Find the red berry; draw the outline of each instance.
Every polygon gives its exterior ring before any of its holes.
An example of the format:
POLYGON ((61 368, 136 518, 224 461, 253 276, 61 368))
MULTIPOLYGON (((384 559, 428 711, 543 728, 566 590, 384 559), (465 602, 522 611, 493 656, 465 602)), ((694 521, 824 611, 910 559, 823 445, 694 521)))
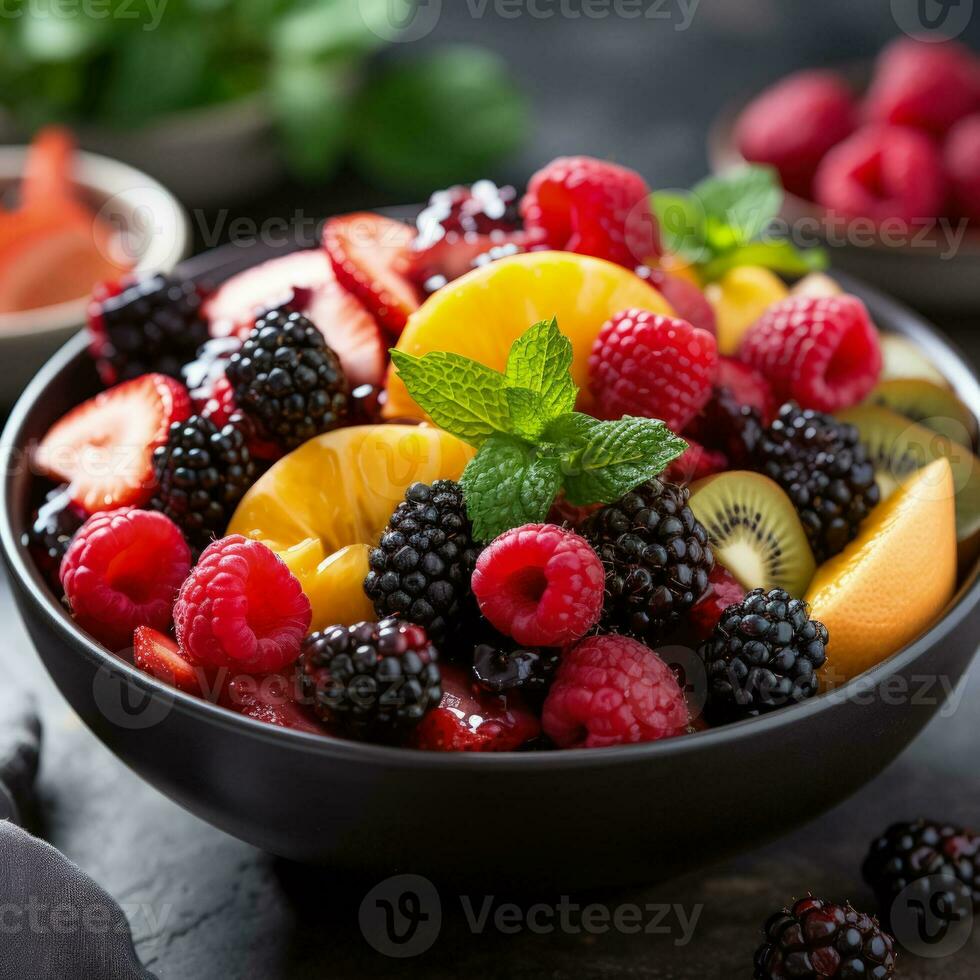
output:
POLYGON ((35 461, 41 473, 68 484, 71 498, 89 514, 125 506, 139 506, 149 501, 155 487, 152 457, 154 449, 166 441, 171 423, 186 420, 190 414, 190 399, 186 389, 178 382, 161 374, 149 374, 118 385, 81 404, 61 418, 47 433, 36 450, 35 461))
POLYGON ((722 452, 707 448, 689 437, 685 437, 688 447, 682 455, 671 463, 663 472, 662 479, 678 485, 685 485, 707 476, 729 469, 728 459, 722 452))
POLYGON ((181 588, 174 610, 177 637, 181 647, 194 662, 216 667, 234 667, 249 672, 262 673, 276 671, 295 661, 311 621, 311 606, 299 583, 282 560, 265 545, 238 535, 231 535, 209 546, 181 588))
POLYGON ((199 413, 210 420, 220 428, 232 420, 243 431, 250 454, 257 459, 274 462, 283 456, 283 449, 275 443, 258 435, 252 421, 239 410, 232 385, 226 375, 222 375, 214 384, 210 397, 200 408, 199 413))
POLYGON ((740 603, 747 592, 726 568, 716 561, 710 574, 708 587, 696 604, 689 610, 688 617, 697 637, 702 641, 710 637, 722 614, 729 605, 740 603))
POLYGON ((81 627, 110 648, 121 649, 129 644, 137 627, 144 625, 160 630, 166 630, 171 622, 171 613, 178 590, 190 571, 191 552, 178 527, 163 514, 127 508, 91 516, 75 535, 61 563, 60 579, 74 617, 81 627))
POLYGON ((739 405, 749 406, 756 410, 764 423, 768 424, 774 416, 777 408, 771 386, 761 374, 746 364, 731 357, 719 356, 716 376, 714 385, 715 389, 726 389, 739 405))
POLYGON ((597 623, 602 610, 605 578, 602 562, 586 540, 574 532, 549 524, 529 524, 506 532, 496 539, 480 554, 472 578, 472 587, 482 613, 497 629, 526 646, 561 646, 582 636, 597 623))
POLYGON ((323 233, 323 245, 339 283, 362 303, 388 333, 396 337, 400 334, 409 315, 420 306, 417 290, 407 276, 414 230, 411 226, 368 212, 359 212, 331 219, 326 223, 323 233))
POLYGON ((879 226, 890 219, 905 222, 922 221, 942 213, 946 193, 940 152, 931 139, 921 132, 903 127, 880 125, 871 125, 862 128, 829 152, 820 165, 815 178, 815 200, 838 216, 846 219, 869 218, 879 226))
POLYGON ((882 363, 878 334, 863 303, 852 295, 828 297, 791 297, 772 306, 746 333, 739 348, 739 358, 760 372, 768 380, 779 401, 795 400, 803 407, 825 412, 834 412, 861 402, 876 384, 882 363))
POLYGON ((467 672, 457 665, 440 665, 443 692, 439 704, 427 712, 413 731, 411 745, 416 748, 437 751, 457 751, 486 752, 515 750, 540 734, 541 724, 516 691, 509 691, 505 694, 494 694, 474 689, 467 672))
POLYGON ((945 171, 957 213, 974 221, 980 221, 980 112, 958 121, 949 132, 944 149, 945 171))
POLYGON ((314 734, 326 735, 330 733, 308 709, 295 701, 296 685, 295 680, 281 674, 271 673, 257 676, 247 674, 235 676, 229 683, 225 702, 230 709, 249 717, 276 726, 314 734))
POLYGON ((735 138, 739 151, 748 161, 775 166, 786 189, 805 198, 809 196, 813 176, 821 159, 830 148, 850 134, 856 124, 856 111, 851 90, 839 76, 830 71, 810 70, 791 75, 764 91, 746 107, 736 125, 735 138))
POLYGON ((650 189, 642 177, 630 169, 589 157, 559 157, 533 175, 519 207, 531 242, 541 242, 551 248, 604 258, 632 269, 660 253, 659 227, 649 205, 650 189))
POLYGON ((662 294, 673 309, 677 317, 686 321, 695 327, 705 330, 713 335, 717 334, 717 321, 714 309, 703 293, 695 284, 684 278, 666 273, 662 269, 640 266, 635 270, 637 275, 647 281, 662 294))
POLYGON ((182 654, 177 644, 167 635, 145 625, 137 627, 133 635, 133 651, 135 665, 145 672, 184 692, 200 696, 206 691, 207 680, 201 667, 192 665, 182 654))
POLYGON ((689 723, 689 712, 681 687, 669 666, 652 650, 636 640, 613 634, 587 638, 564 653, 543 708, 542 725, 545 732, 559 747, 603 747, 625 743, 646 742, 682 734, 689 723))
POLYGON ((866 98, 866 117, 872 121, 916 127, 940 137, 959 119, 980 107, 980 68, 976 59, 968 49, 954 42, 929 42, 903 37, 889 45, 878 58, 874 77, 866 98))
POLYGON ((701 409, 708 400, 717 363, 717 346, 714 336, 682 320, 632 308, 618 314, 604 325, 593 345, 589 360, 589 387, 596 400, 598 413, 605 418, 617 419, 626 414, 661 419, 674 431, 680 431, 701 409))

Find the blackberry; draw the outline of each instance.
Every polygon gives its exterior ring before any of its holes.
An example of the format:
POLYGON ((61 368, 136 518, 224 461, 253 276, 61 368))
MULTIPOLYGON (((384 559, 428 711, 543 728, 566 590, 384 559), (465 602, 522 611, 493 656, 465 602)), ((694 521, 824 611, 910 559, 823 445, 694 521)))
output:
POLYGON ((493 694, 501 694, 519 687, 526 693, 543 697, 560 662, 561 650, 552 648, 520 648, 502 640, 478 643, 474 646, 472 674, 475 684, 483 690, 493 694))
POLYGON ((950 825, 922 819, 911 822, 896 823, 872 844, 862 868, 863 878, 876 894, 883 917, 887 917, 894 901, 910 884, 920 882, 927 908, 937 900, 937 889, 943 888, 938 897, 939 903, 950 911, 965 908, 980 909, 980 837, 969 831, 950 825), (947 889, 936 880, 945 879, 948 883, 947 889))
POLYGON ((167 441, 153 452, 153 463, 157 486, 149 508, 162 512, 179 526, 192 549, 198 553, 224 532, 237 504, 255 480, 256 468, 246 444, 244 433, 235 425, 227 424, 220 428, 209 419, 195 414, 185 421, 171 424, 167 441))
POLYGON ((705 592, 714 560, 707 533, 688 505, 689 489, 654 479, 642 485, 590 516, 581 530, 603 562, 606 573, 606 593, 602 624, 609 630, 632 636, 651 644, 658 643, 705 592))
POLYGON ((733 468, 747 466, 754 457, 764 428, 758 411, 753 407, 742 403, 726 388, 715 388, 711 398, 699 414, 689 425, 686 431, 695 440, 707 447, 724 453, 733 468))
POLYGON ((288 452, 311 438, 336 427, 345 420, 349 409, 349 386, 336 355, 327 345, 320 331, 300 313, 283 309, 269 312, 260 317, 239 351, 233 353, 225 370, 239 408, 255 424, 260 436, 271 440, 288 452))
POLYGON ((74 535, 86 519, 86 513, 72 499, 66 484, 49 492, 38 510, 30 529, 25 535, 26 541, 38 563, 49 576, 57 577, 61 562, 74 535))
POLYGON ((895 976, 896 957, 893 938, 881 929, 876 919, 856 910, 848 904, 842 906, 809 897, 773 915, 765 925, 765 940, 755 955, 754 980, 832 980, 887 980, 895 976))
POLYGON ((754 589, 742 601, 726 608, 708 640, 701 645, 698 651, 706 666, 708 684, 706 714, 720 721, 731 720, 776 709, 814 696, 818 690, 817 670, 825 663, 828 631, 820 621, 810 619, 808 604, 779 589, 754 589))
POLYGON ((384 741, 396 741, 422 719, 428 709, 437 705, 442 695, 437 652, 423 627, 392 617, 378 622, 362 622, 349 627, 340 625, 312 634, 304 640, 299 661, 300 676, 304 694, 311 702, 319 719, 353 737, 384 741))
POLYGON ((461 487, 453 481, 441 480, 429 485, 417 482, 408 487, 404 500, 396 508, 369 559, 370 570, 364 582, 364 589, 379 616, 400 616, 425 628, 434 642, 440 644, 460 631, 463 626, 476 618, 476 604, 469 584, 481 548, 474 542, 461 487))
POLYGON ((199 347, 208 340, 209 330, 202 312, 202 293, 195 283, 158 275, 125 282, 118 292, 114 286, 96 288, 89 311, 90 348, 101 378, 106 385, 135 378, 148 372, 159 372, 180 380, 182 367, 194 358, 199 347))
POLYGON ((857 534, 860 524, 880 499, 873 465, 855 427, 813 410, 803 410, 793 402, 782 405, 777 417, 761 437, 757 450, 757 468, 783 488, 797 510, 818 564, 841 551, 857 534))
POLYGON ((449 234, 460 236, 472 233, 487 235, 498 231, 508 232, 516 230, 519 226, 516 189, 511 186, 499 187, 489 180, 478 180, 470 186, 458 185, 432 193, 427 205, 419 214, 416 223, 418 233, 414 249, 419 250, 429 247, 449 234))

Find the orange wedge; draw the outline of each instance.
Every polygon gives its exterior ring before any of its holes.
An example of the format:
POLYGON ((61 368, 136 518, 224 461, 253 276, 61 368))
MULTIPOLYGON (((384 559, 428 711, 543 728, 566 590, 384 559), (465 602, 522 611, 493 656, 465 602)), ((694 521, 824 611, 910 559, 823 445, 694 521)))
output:
POLYGON ((953 473, 947 459, 941 458, 911 475, 889 498, 874 509, 863 524, 859 536, 840 553, 818 569, 806 595, 812 617, 825 624, 829 632, 828 661, 822 671, 824 687, 835 687, 891 656, 923 632, 940 614, 954 594, 956 578, 956 534, 953 473))
POLYGON ((781 279, 768 269, 757 266, 738 266, 728 271, 716 282, 712 283, 705 288, 705 295, 715 310, 717 323, 717 337, 719 354, 734 355, 742 338, 747 331, 771 305, 784 299, 790 294, 781 279))
MULTIPOLYGON (((542 251, 529 253, 500 260, 469 273, 435 293, 410 317, 396 348, 417 356, 434 351, 456 352, 502 372, 513 342, 534 323, 557 316, 559 330, 571 340, 574 353, 572 376, 580 389, 579 408, 588 412, 592 400, 587 391, 589 353, 603 324, 615 313, 633 307, 670 315, 674 312, 661 294, 627 269, 603 260, 571 253, 542 251)), ((388 379, 388 398, 384 411, 386 418, 425 417, 393 370, 388 379)))
POLYGON ((260 540, 279 554, 301 582, 313 608, 313 631, 338 623, 349 624, 373 617, 373 610, 362 589, 369 549, 375 545, 395 508, 412 482, 458 479, 474 451, 455 437, 432 427, 410 425, 373 425, 339 429, 311 440, 276 463, 244 496, 226 532, 260 540))

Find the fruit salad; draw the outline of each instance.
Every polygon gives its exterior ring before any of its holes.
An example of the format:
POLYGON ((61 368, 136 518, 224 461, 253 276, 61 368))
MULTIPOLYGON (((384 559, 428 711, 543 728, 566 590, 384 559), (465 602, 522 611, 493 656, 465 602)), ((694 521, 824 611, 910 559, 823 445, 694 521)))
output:
POLYGON ((863 302, 814 269, 822 257, 750 245, 723 225, 760 183, 752 171, 714 182, 713 246, 698 257, 669 249, 655 196, 639 173, 593 158, 558 158, 533 176, 524 195, 485 181, 437 192, 412 225, 368 212, 327 220, 320 248, 286 254, 234 276, 214 291, 162 275, 102 285, 91 299, 89 352, 105 388, 56 422, 35 449, 39 505, 28 544, 81 630, 172 687, 266 723, 310 733, 431 751, 505 751, 602 747, 672 738, 782 710, 841 684, 894 654, 937 620, 974 561, 980 540, 980 464, 974 454, 977 422, 931 361, 905 339, 879 332, 863 302))

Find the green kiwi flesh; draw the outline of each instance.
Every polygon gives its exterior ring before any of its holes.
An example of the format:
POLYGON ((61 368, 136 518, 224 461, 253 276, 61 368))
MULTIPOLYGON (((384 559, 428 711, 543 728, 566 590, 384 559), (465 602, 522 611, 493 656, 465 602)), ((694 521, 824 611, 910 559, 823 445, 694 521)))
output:
POLYGON ((802 525, 789 498, 775 482, 760 474, 747 471, 729 471, 704 478, 691 485, 690 508, 708 532, 716 559, 748 590, 782 588, 794 597, 803 597, 815 570, 815 561, 802 525))
POLYGON ((906 337, 894 334, 882 334, 880 343, 883 362, 880 380, 919 378, 930 381, 941 386, 948 386, 948 382, 940 371, 921 351, 915 344, 906 337))
POLYGON ((876 479, 885 500, 907 476, 943 455, 949 460, 953 473, 958 541, 962 558, 975 549, 980 541, 980 460, 966 447, 887 408, 875 406, 861 405, 838 413, 838 418, 857 427, 876 470, 876 479))
POLYGON ((882 382, 874 389, 867 400, 867 404, 883 406, 965 446, 975 445, 977 437, 977 422, 971 411, 950 389, 922 379, 895 379, 882 382))

